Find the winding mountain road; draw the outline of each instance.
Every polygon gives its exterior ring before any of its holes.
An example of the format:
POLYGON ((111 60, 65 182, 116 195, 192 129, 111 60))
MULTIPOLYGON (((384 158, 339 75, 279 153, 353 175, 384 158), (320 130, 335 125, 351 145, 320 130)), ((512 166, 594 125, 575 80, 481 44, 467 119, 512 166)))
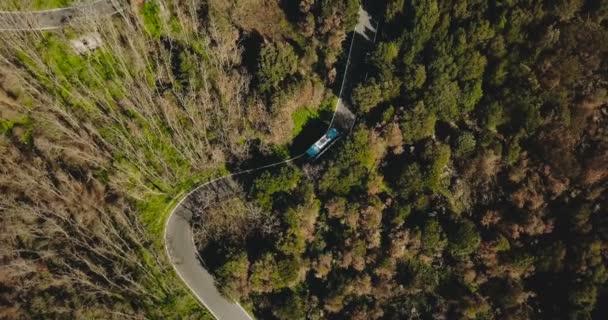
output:
MULTIPOLYGON (((213 276, 205 269, 204 261, 199 255, 194 241, 191 223, 192 217, 213 203, 234 196, 239 188, 233 178, 260 170, 283 165, 302 157, 301 155, 287 160, 221 177, 199 186, 183 197, 171 212, 166 222, 164 240, 166 253, 175 271, 196 297, 210 312, 216 318, 222 320, 250 320, 254 318, 236 301, 230 300, 221 295, 216 286, 213 276)), ((0 11, 0 31, 38 31, 60 29, 72 22, 94 16, 110 16, 121 11, 122 7, 117 0, 99 0, 92 2, 66 8, 25 12, 0 11)), ((352 92, 352 86, 360 76, 358 69, 375 40, 376 31, 367 12, 360 8, 359 13, 359 20, 353 33, 338 100, 330 125, 345 133, 349 132, 355 122, 355 116, 349 107, 349 98, 352 92)))
POLYGON ((73 21, 83 19, 94 16, 110 16, 119 12, 122 7, 117 0, 98 0, 93 2, 84 3, 70 7, 26 12, 6 11, 0 11, 0 31, 39 31, 59 29, 64 27, 73 21))
MULTIPOLYGON (((304 155, 300 156, 277 163, 232 174, 206 183, 196 188, 189 193, 175 206, 166 223, 165 234, 165 246, 167 254, 176 272, 197 298, 212 313, 215 318, 222 320, 249 320, 254 318, 236 301, 227 299, 222 296, 215 285, 213 277, 204 267, 204 260, 199 256, 193 237, 193 233, 190 221, 194 215, 198 214, 212 203, 234 196, 238 189, 238 185, 232 178, 248 174, 252 172, 272 167, 280 166, 293 161, 304 155)), ((371 18, 365 10, 359 9, 359 20, 352 37, 339 97, 330 126, 338 128, 342 132, 349 132, 355 122, 355 116, 348 107, 349 100, 342 97, 350 97, 355 81, 360 75, 357 70, 373 43, 376 31, 372 24, 371 18)))

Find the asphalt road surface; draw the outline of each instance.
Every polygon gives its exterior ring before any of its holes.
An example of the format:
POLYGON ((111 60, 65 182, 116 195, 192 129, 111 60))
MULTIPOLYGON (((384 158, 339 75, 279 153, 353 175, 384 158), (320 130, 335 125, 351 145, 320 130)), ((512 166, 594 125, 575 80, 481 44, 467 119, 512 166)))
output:
POLYGON ((234 183, 229 176, 203 185, 194 190, 183 198, 171 213, 166 224, 165 233, 165 245, 166 251, 176 272, 196 297, 210 312, 216 319, 253 319, 237 302, 229 300, 222 296, 216 287, 213 277, 202 265, 194 242, 190 220, 197 210, 205 207, 205 201, 220 201, 222 196, 230 196, 232 192, 232 187, 234 183))
MULTIPOLYGON (((193 239, 190 221, 193 215, 197 214, 197 210, 203 210, 210 203, 234 196, 236 190, 235 183, 232 178, 235 176, 270 167, 277 166, 293 161, 301 156, 292 159, 220 178, 198 187, 185 196, 169 215, 165 230, 165 247, 170 260, 176 272, 197 298, 219 320, 249 320, 253 317, 235 301, 222 296, 216 287, 213 277, 204 267, 204 262, 198 255, 197 249, 193 239)), ((358 69, 375 41, 375 23, 364 10, 360 9, 358 23, 353 34, 349 50, 349 54, 345 67, 344 77, 341 87, 338 101, 330 127, 337 127, 343 132, 348 132, 355 122, 355 116, 349 108, 352 89, 352 84, 362 76, 358 69)))
POLYGON ((97 0, 97 1, 76 5, 72 7, 36 11, 24 12, 0 11, 0 31, 37 31, 59 29, 65 26, 75 20, 85 19, 94 16, 110 16, 120 11, 120 6, 116 0, 97 0))

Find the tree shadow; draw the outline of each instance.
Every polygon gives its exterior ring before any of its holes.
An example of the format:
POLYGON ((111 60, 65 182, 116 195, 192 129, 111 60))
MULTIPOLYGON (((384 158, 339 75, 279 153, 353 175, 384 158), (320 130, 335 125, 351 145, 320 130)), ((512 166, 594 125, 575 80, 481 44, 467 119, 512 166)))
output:
POLYGON ((328 123, 322 120, 324 117, 309 119, 305 125, 300 133, 293 139, 289 149, 290 154, 294 155, 298 155, 303 153, 314 143, 323 135, 325 134, 328 128, 328 123))
POLYGON ((334 108, 329 109, 324 109, 319 111, 319 115, 315 118, 309 119, 304 126, 299 134, 293 139, 291 144, 289 147, 289 151, 292 156, 296 156, 305 152, 308 148, 325 134, 329 128, 329 124, 334 115, 334 108))
POLYGON ((263 37, 256 31, 254 30, 241 36, 241 44, 244 49, 242 53, 242 59, 243 63, 248 70, 253 74, 257 71, 257 65, 260 54, 264 40, 263 37))
POLYGON ((233 158, 227 161, 226 168, 231 172, 239 172, 264 166, 285 160, 285 155, 275 150, 267 150, 267 148, 262 147, 263 145, 260 139, 257 139, 250 142, 248 153, 249 157, 245 160, 233 158))
POLYGON ((280 8, 283 10, 288 20, 292 23, 297 23, 300 12, 299 9, 299 1, 289 0, 280 0, 279 3, 280 8))

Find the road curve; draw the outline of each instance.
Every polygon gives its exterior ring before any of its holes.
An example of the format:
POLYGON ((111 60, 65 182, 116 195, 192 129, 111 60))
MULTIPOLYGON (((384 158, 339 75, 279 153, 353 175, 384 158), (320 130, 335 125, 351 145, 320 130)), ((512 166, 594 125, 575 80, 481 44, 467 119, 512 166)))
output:
MULTIPOLYGON (((203 210, 212 203, 233 196, 238 189, 237 183, 232 179, 236 176, 245 175, 255 171, 278 166, 291 162, 303 156, 303 154, 294 158, 218 178, 199 186, 184 196, 171 212, 166 223, 164 236, 166 252, 173 267, 178 275, 190 289, 194 295, 211 313, 214 317, 220 320, 252 320, 252 316, 236 301, 228 299, 222 296, 215 285, 214 277, 204 268, 204 260, 198 255, 198 251, 194 242, 192 228, 190 222, 198 210, 203 210)), ((355 117, 348 107, 348 100, 342 97, 349 97, 352 92, 354 80, 359 76, 357 72, 358 67, 363 61, 364 56, 375 40, 376 30, 368 13, 361 8, 359 12, 359 20, 352 37, 339 97, 330 126, 338 128, 343 132, 349 132, 355 122, 355 117)))
POLYGON ((117 0, 98 0, 94 2, 63 8, 24 12, 10 11, 0 11, 0 31, 38 31, 59 29, 64 27, 72 21, 86 18, 92 16, 110 16, 122 10, 122 7, 117 0))

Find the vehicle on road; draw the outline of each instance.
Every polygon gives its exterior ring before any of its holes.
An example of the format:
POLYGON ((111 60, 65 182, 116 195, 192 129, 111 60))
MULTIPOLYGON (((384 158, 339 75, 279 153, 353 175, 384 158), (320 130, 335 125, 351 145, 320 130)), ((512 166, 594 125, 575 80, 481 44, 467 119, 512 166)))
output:
POLYGON ((307 150, 306 153, 309 159, 314 159, 318 157, 324 149, 325 149, 334 141, 340 136, 340 132, 335 128, 330 128, 325 135, 324 135, 307 150))

